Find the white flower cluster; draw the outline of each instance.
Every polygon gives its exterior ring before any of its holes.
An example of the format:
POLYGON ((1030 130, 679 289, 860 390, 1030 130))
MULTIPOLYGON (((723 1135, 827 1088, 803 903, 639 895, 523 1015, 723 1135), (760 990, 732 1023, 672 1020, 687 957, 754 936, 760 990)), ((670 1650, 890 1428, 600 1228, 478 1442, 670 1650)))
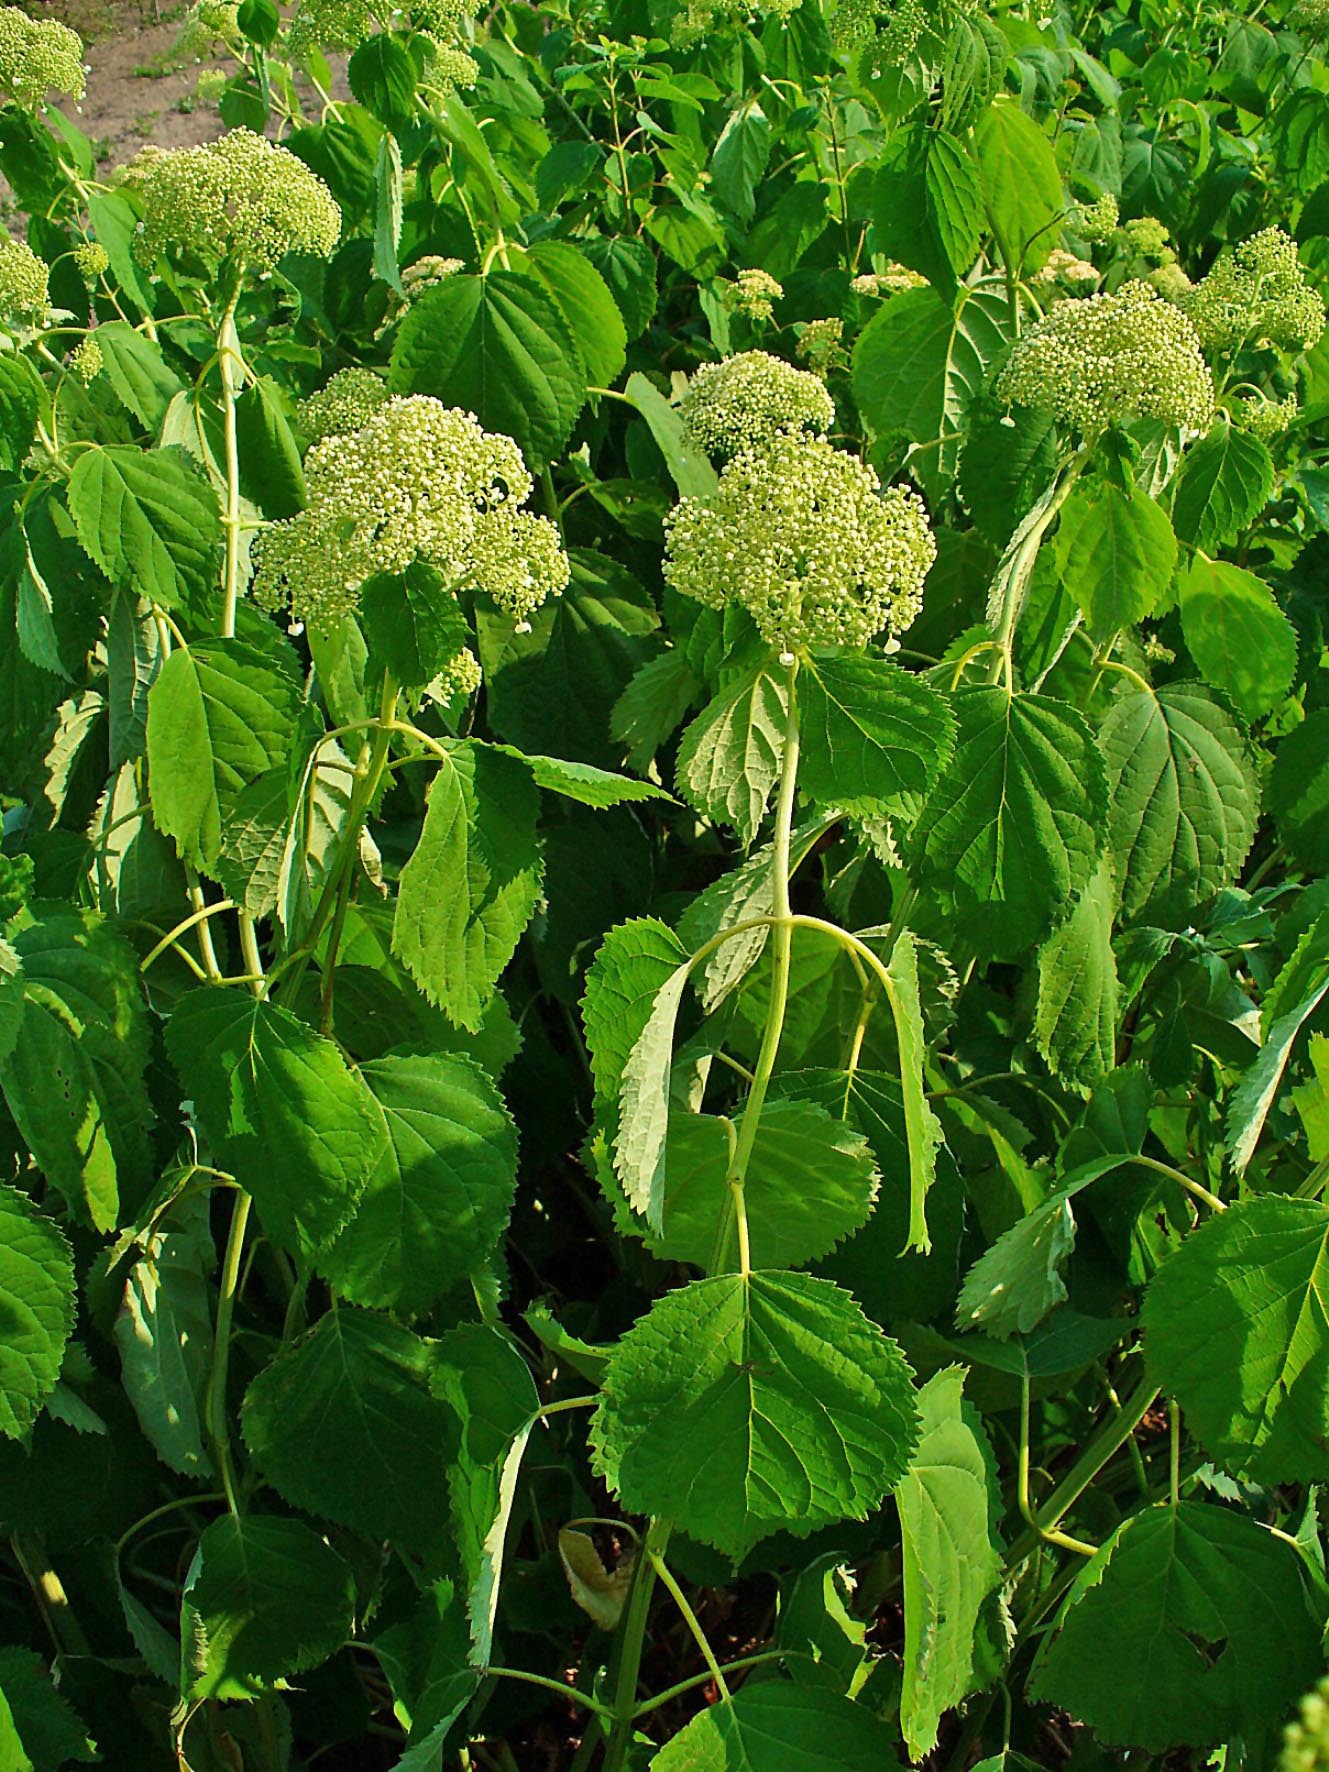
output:
POLYGON ((389 398, 382 378, 372 369, 354 366, 337 371, 324 386, 298 403, 297 411, 298 421, 306 436, 315 443, 329 436, 345 434, 359 429, 389 398))
POLYGON ((1121 231, 1125 243, 1131 251, 1146 259, 1158 264, 1169 262, 1175 258, 1166 226, 1155 217, 1145 216, 1131 219, 1122 224, 1121 231))
POLYGON ((104 246, 97 242, 85 242, 73 247, 72 256, 76 267, 83 278, 89 282, 93 282, 104 274, 109 267, 109 256, 104 246))
POLYGON ((401 272, 402 287, 408 301, 414 301, 428 289, 441 283, 464 268, 464 261, 457 258, 434 255, 425 255, 415 261, 401 272))
POLYGON ((911 289, 925 286, 927 281, 921 274, 892 260, 884 273, 869 272, 858 275, 851 281, 851 288, 856 294, 883 298, 911 289))
POLYGON ((831 369, 846 361, 842 347, 843 321, 836 316, 806 322, 798 338, 796 353, 800 360, 807 362, 814 374, 824 379, 831 369))
POLYGON ((83 339, 70 354, 69 365, 72 372, 86 385, 91 383, 104 367, 104 356, 101 346, 95 338, 89 336, 83 339))
POLYGON ((893 635, 909 627, 921 606, 923 584, 937 549, 921 499, 909 489, 882 488, 874 470, 823 440, 782 436, 763 449, 742 453, 726 466, 712 498, 682 500, 668 519, 665 577, 675 589, 715 608, 733 600, 747 610, 765 639, 783 651, 827 645, 862 647, 884 630, 893 635))
POLYGON ((821 436, 830 429, 835 417, 834 404, 820 378, 761 351, 750 351, 699 368, 691 378, 679 408, 688 435, 707 454, 725 458, 762 446, 779 435, 808 432, 821 436))
POLYGON ((0 237, 0 319, 31 319, 43 313, 48 305, 49 267, 24 241, 0 237))
POLYGON ((1093 264, 1062 248, 1055 248, 1037 274, 1037 281, 1050 284, 1061 282, 1068 284, 1084 284, 1098 281, 1099 273, 1093 264))
POLYGON ((1264 229, 1221 257, 1180 304, 1189 316, 1206 349, 1229 354, 1247 344, 1268 343, 1285 350, 1309 349, 1317 343, 1325 327, 1325 305, 1319 294, 1307 283, 1295 243, 1283 230, 1273 227, 1264 229))
POLYGON ((769 273, 757 267, 739 270, 734 282, 724 286, 722 299, 728 309, 754 320, 769 320, 773 314, 773 303, 784 295, 783 286, 769 273))
POLYGON ((139 153, 122 174, 141 199, 143 217, 134 247, 141 260, 151 265, 171 250, 180 250, 211 265, 230 258, 260 272, 269 271, 290 251, 328 257, 338 242, 342 213, 323 181, 291 152, 242 127, 200 147, 139 153))
POLYGON ((1261 394, 1242 396, 1236 401, 1233 416, 1238 427, 1257 437, 1262 442, 1269 443, 1288 429, 1295 420, 1300 409, 1298 397, 1293 393, 1281 399, 1273 399, 1261 394))
POLYGON ((1107 240, 1118 227, 1119 207, 1116 197, 1110 193, 1104 193, 1092 204, 1076 204, 1067 215, 1067 226, 1073 235, 1091 244, 1107 240))
POLYGON ((1115 293, 1057 302, 1043 319, 1016 344, 996 383, 998 397, 1016 404, 1047 409, 1084 434, 1095 434, 1114 422, 1140 416, 1195 432, 1207 428, 1213 409, 1213 381, 1194 329, 1180 309, 1163 300, 1145 283, 1134 280, 1115 293))
MULTIPOLYGON (((300 0, 288 33, 288 45, 293 55, 303 56, 314 50, 351 51, 397 15, 397 7, 372 0, 300 0)), ((447 36, 455 33, 474 11, 468 0, 419 0, 403 9, 421 32, 447 36)))
POLYGON ((34 20, 17 7, 0 8, 0 86, 17 104, 30 108, 40 105, 51 91, 82 99, 85 89, 84 45, 76 32, 54 19, 34 20))
POLYGON ((480 588, 519 621, 568 584, 569 568, 554 524, 521 509, 533 487, 518 446, 508 437, 483 431, 473 415, 423 395, 390 398, 356 432, 328 437, 309 451, 305 465, 308 504, 298 515, 262 531, 256 542, 255 599, 270 610, 288 606, 295 617, 321 628, 355 608, 364 582, 375 574, 400 572, 418 560, 434 565, 454 589, 480 588))
POLYGON ((470 697, 479 689, 482 679, 481 666, 470 648, 463 648, 453 656, 425 692, 429 699, 446 704, 456 696, 470 697))
POLYGON ((1282 1750, 1276 1772, 1329 1772, 1329 1674, 1301 1701, 1298 1716, 1285 1730, 1282 1750))

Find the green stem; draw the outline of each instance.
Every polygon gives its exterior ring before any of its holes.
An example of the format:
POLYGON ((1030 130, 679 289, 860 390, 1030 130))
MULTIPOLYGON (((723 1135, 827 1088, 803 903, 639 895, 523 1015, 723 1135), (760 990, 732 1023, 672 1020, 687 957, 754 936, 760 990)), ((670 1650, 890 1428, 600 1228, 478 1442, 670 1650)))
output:
POLYGON ((226 543, 221 632, 223 638, 234 637, 239 593, 240 505, 240 479, 236 408, 236 366, 244 361, 235 324, 235 312, 239 294, 239 282, 224 311, 218 332, 218 361, 221 382, 226 470, 226 489, 223 522, 226 543))
POLYGON ((700 1623, 687 1597, 660 1555, 649 1551, 649 1557, 659 1580, 671 1595, 703 1657, 710 1675, 724 1701, 731 1702, 732 1697, 723 1672, 700 1623))
POLYGON ((638 1680, 650 1607, 658 1572, 654 1561, 664 1554, 672 1529, 671 1522, 657 1518, 650 1522, 637 1566, 619 1643, 619 1652, 612 1710, 613 1719, 601 1772, 623 1772, 632 1743, 636 1713, 638 1680))
POLYGON ((779 1049, 787 1003, 791 966, 793 925, 789 894, 791 840, 796 796, 800 743, 796 687, 797 661, 788 666, 787 683, 788 702, 772 854, 773 907, 772 940, 773 956, 771 988, 763 1038, 726 1180, 733 1196, 739 1239, 740 1264, 744 1275, 750 1271, 747 1224, 744 1196, 746 1176, 779 1049))
POLYGON ((588 1709, 597 1715, 608 1717, 612 1715, 608 1707, 592 1697, 565 1683, 525 1670, 491 1665, 485 1670, 489 1677, 510 1679, 549 1690, 573 1703, 588 1709))
POLYGON ((231 1465, 227 1398, 227 1387, 231 1329, 246 1232, 252 1201, 248 1192, 237 1192, 220 1280, 212 1366, 206 1405, 207 1425, 220 1480, 231 1512, 239 1514, 231 1465))
MULTIPOLYGON (((386 672, 381 689, 379 720, 363 769, 357 765, 344 851, 340 858, 333 902, 333 919, 321 976, 320 999, 322 1032, 330 1035, 333 1025, 336 962, 358 859, 360 833, 381 784, 388 760, 399 692, 386 672)), ((318 912, 308 938, 311 945, 318 935, 318 912)))
POLYGON ((797 1653, 780 1649, 771 1649, 755 1653, 689 1678, 670 1687, 638 1706, 636 1714, 640 1719, 690 1691, 715 1680, 717 1675, 728 1677, 756 1666, 798 1657, 797 1653))

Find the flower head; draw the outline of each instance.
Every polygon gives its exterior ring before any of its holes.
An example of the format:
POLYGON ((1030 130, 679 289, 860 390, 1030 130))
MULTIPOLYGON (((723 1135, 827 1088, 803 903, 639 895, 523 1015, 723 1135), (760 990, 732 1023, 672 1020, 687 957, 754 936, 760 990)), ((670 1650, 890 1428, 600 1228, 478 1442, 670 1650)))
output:
POLYGON ((725 286, 723 296, 725 307, 754 320, 769 320, 773 314, 773 303, 784 295, 783 286, 768 272, 755 268, 740 270, 734 283, 725 286))
POLYGON ((25 242, 4 237, 0 242, 0 319, 31 318, 43 312, 48 304, 49 267, 25 242))
POLYGON ((707 453, 725 457, 759 446, 780 435, 808 431, 822 436, 835 419, 834 403, 820 379, 764 352, 751 351, 700 367, 691 378, 681 404, 681 417, 692 440, 707 453))
POLYGON ((429 71, 432 79, 444 92, 455 89, 469 90, 475 87, 479 76, 479 65, 469 53, 458 45, 439 42, 423 34, 431 45, 429 71))
POLYGON ((85 280, 91 282, 102 276, 109 267, 109 256, 104 246, 97 242, 86 242, 75 247, 72 254, 76 267, 85 280))
POLYGON ((52 90, 81 100, 85 90, 84 45, 75 32, 56 20, 34 20, 17 8, 0 8, 0 85, 20 106, 33 107, 41 104, 52 90))
POLYGON ((427 290, 441 283, 464 268, 464 260, 432 254, 420 257, 401 272, 401 280, 404 293, 410 301, 415 300, 427 290))
POLYGON ((1246 343, 1266 342, 1285 350, 1310 349, 1319 339, 1325 326, 1325 305, 1318 293, 1307 284, 1295 242, 1279 228, 1263 229, 1219 259, 1181 304, 1207 349, 1230 353, 1246 343))
POLYGON ((1297 1718, 1286 1727, 1277 1772, 1329 1772, 1329 1675, 1325 1675, 1301 1701, 1297 1718))
POLYGON ((890 261, 884 273, 868 272, 855 277, 851 283, 852 290, 859 295, 886 297, 911 289, 925 286, 927 280, 919 273, 895 261, 890 261))
POLYGON ((1293 8, 1290 21, 1294 26, 1313 38, 1329 36, 1329 0, 1298 0, 1298 4, 1293 8))
POLYGON ((1143 283, 1134 280, 1115 293, 1059 302, 1016 344, 995 386, 1002 400, 1049 410, 1084 433, 1093 434, 1114 422, 1140 416, 1194 431, 1206 428, 1213 409, 1213 384, 1194 329, 1184 315, 1143 283))
POLYGON ((1262 394, 1242 396, 1235 402, 1233 416, 1238 427, 1265 443, 1271 442, 1294 423, 1300 409, 1297 395, 1293 393, 1278 401, 1262 394))
POLYGON ((863 646, 885 629, 894 634, 907 628, 921 607, 922 585, 937 551, 922 503, 914 492, 894 486, 883 491, 874 470, 823 440, 784 435, 762 449, 741 453, 723 469, 716 493, 707 499, 684 499, 669 517, 665 576, 675 589, 715 608, 732 601, 746 608, 765 639, 782 650, 821 645, 863 646))
POLYGON ((138 155, 126 170, 142 199, 144 217, 136 242, 136 253, 149 265, 174 248, 213 265, 231 257, 260 272, 271 270, 289 251, 328 257, 338 242, 341 211, 322 180, 291 152, 242 127, 204 146, 138 155))
POLYGON ((1110 193, 1104 193, 1092 204, 1079 204, 1073 207, 1067 218, 1067 226, 1073 235, 1091 244, 1106 240, 1118 228, 1119 210, 1116 197, 1110 193))
POLYGON ((424 693, 431 699, 445 704, 456 696, 470 697, 477 691, 482 681, 482 671, 478 661, 470 649, 465 647, 453 656, 424 693))
POLYGON ((795 353, 801 360, 807 362, 815 375, 824 378, 831 369, 846 360, 841 345, 843 321, 836 316, 806 322, 799 336, 795 353))
POLYGON ((1037 280, 1046 283, 1064 282, 1070 284, 1097 282, 1100 274, 1093 264, 1064 249, 1056 248, 1049 255, 1048 259, 1037 274, 1037 280))
POLYGON ((1158 263, 1167 262, 1175 257, 1169 241, 1168 231, 1165 225, 1155 217, 1145 216, 1129 220, 1123 224, 1121 231, 1129 248, 1142 257, 1158 263))
MULTIPOLYGON (((354 50, 397 10, 394 6, 377 4, 375 0, 301 0, 289 29, 288 43, 292 53, 301 56, 318 49, 342 52, 354 50)), ((418 29, 428 33, 447 35, 455 32, 475 11, 467 0, 418 0, 405 9, 418 29)))
POLYGON ((104 356, 100 344, 92 337, 85 337, 75 348, 69 357, 69 366, 73 373, 87 386, 101 371, 104 366, 104 356))
POLYGON ((399 572, 418 560, 434 565, 455 588, 472 587, 486 591, 501 607, 520 620, 568 584, 569 568, 553 523, 521 510, 533 486, 518 446, 506 436, 485 432, 472 415, 423 395, 388 399, 353 433, 325 437, 306 457, 307 505, 299 514, 262 532, 255 545, 258 564, 254 595, 270 609, 289 605, 295 617, 323 627, 355 607, 364 581, 375 574, 399 572))
POLYGON ((324 386, 299 403, 297 413, 300 425, 312 442, 319 442, 328 436, 341 435, 358 430, 389 398, 382 378, 370 368, 350 367, 337 371, 324 386))
POLYGON ((1175 260, 1160 265, 1149 273, 1146 280, 1159 294, 1170 301, 1177 302, 1193 288, 1192 280, 1175 260))

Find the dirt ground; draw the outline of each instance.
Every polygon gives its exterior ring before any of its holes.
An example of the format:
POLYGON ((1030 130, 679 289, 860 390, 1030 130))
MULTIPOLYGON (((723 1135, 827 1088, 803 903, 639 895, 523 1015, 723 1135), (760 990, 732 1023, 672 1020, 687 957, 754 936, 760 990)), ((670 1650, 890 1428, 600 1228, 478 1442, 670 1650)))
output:
POLYGON ((51 16, 71 26, 84 38, 89 69, 86 95, 74 119, 93 143, 98 159, 110 165, 125 160, 147 141, 166 148, 199 144, 223 130, 214 106, 196 104, 193 97, 199 69, 211 64, 179 54, 185 7, 162 0, 157 6, 132 0, 37 0, 24 8, 34 17, 51 16))

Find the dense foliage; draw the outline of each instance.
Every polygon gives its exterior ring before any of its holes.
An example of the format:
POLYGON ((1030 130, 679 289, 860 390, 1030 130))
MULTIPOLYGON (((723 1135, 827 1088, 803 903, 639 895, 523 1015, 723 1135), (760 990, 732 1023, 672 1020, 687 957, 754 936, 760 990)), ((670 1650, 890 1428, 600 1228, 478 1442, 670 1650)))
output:
POLYGON ((501 0, 480 23, 459 0, 379 13, 370 0, 200 0, 189 43, 233 58, 202 78, 221 139, 101 173, 73 118, 82 48, 64 27, 0 11, 0 166, 27 219, 0 253, 0 1766, 543 1772, 863 1772, 1329 1765, 1324 1484, 1329 1478, 1329 634, 1329 340, 1329 4, 1221 8, 1154 0, 975 8, 960 0, 501 0))

